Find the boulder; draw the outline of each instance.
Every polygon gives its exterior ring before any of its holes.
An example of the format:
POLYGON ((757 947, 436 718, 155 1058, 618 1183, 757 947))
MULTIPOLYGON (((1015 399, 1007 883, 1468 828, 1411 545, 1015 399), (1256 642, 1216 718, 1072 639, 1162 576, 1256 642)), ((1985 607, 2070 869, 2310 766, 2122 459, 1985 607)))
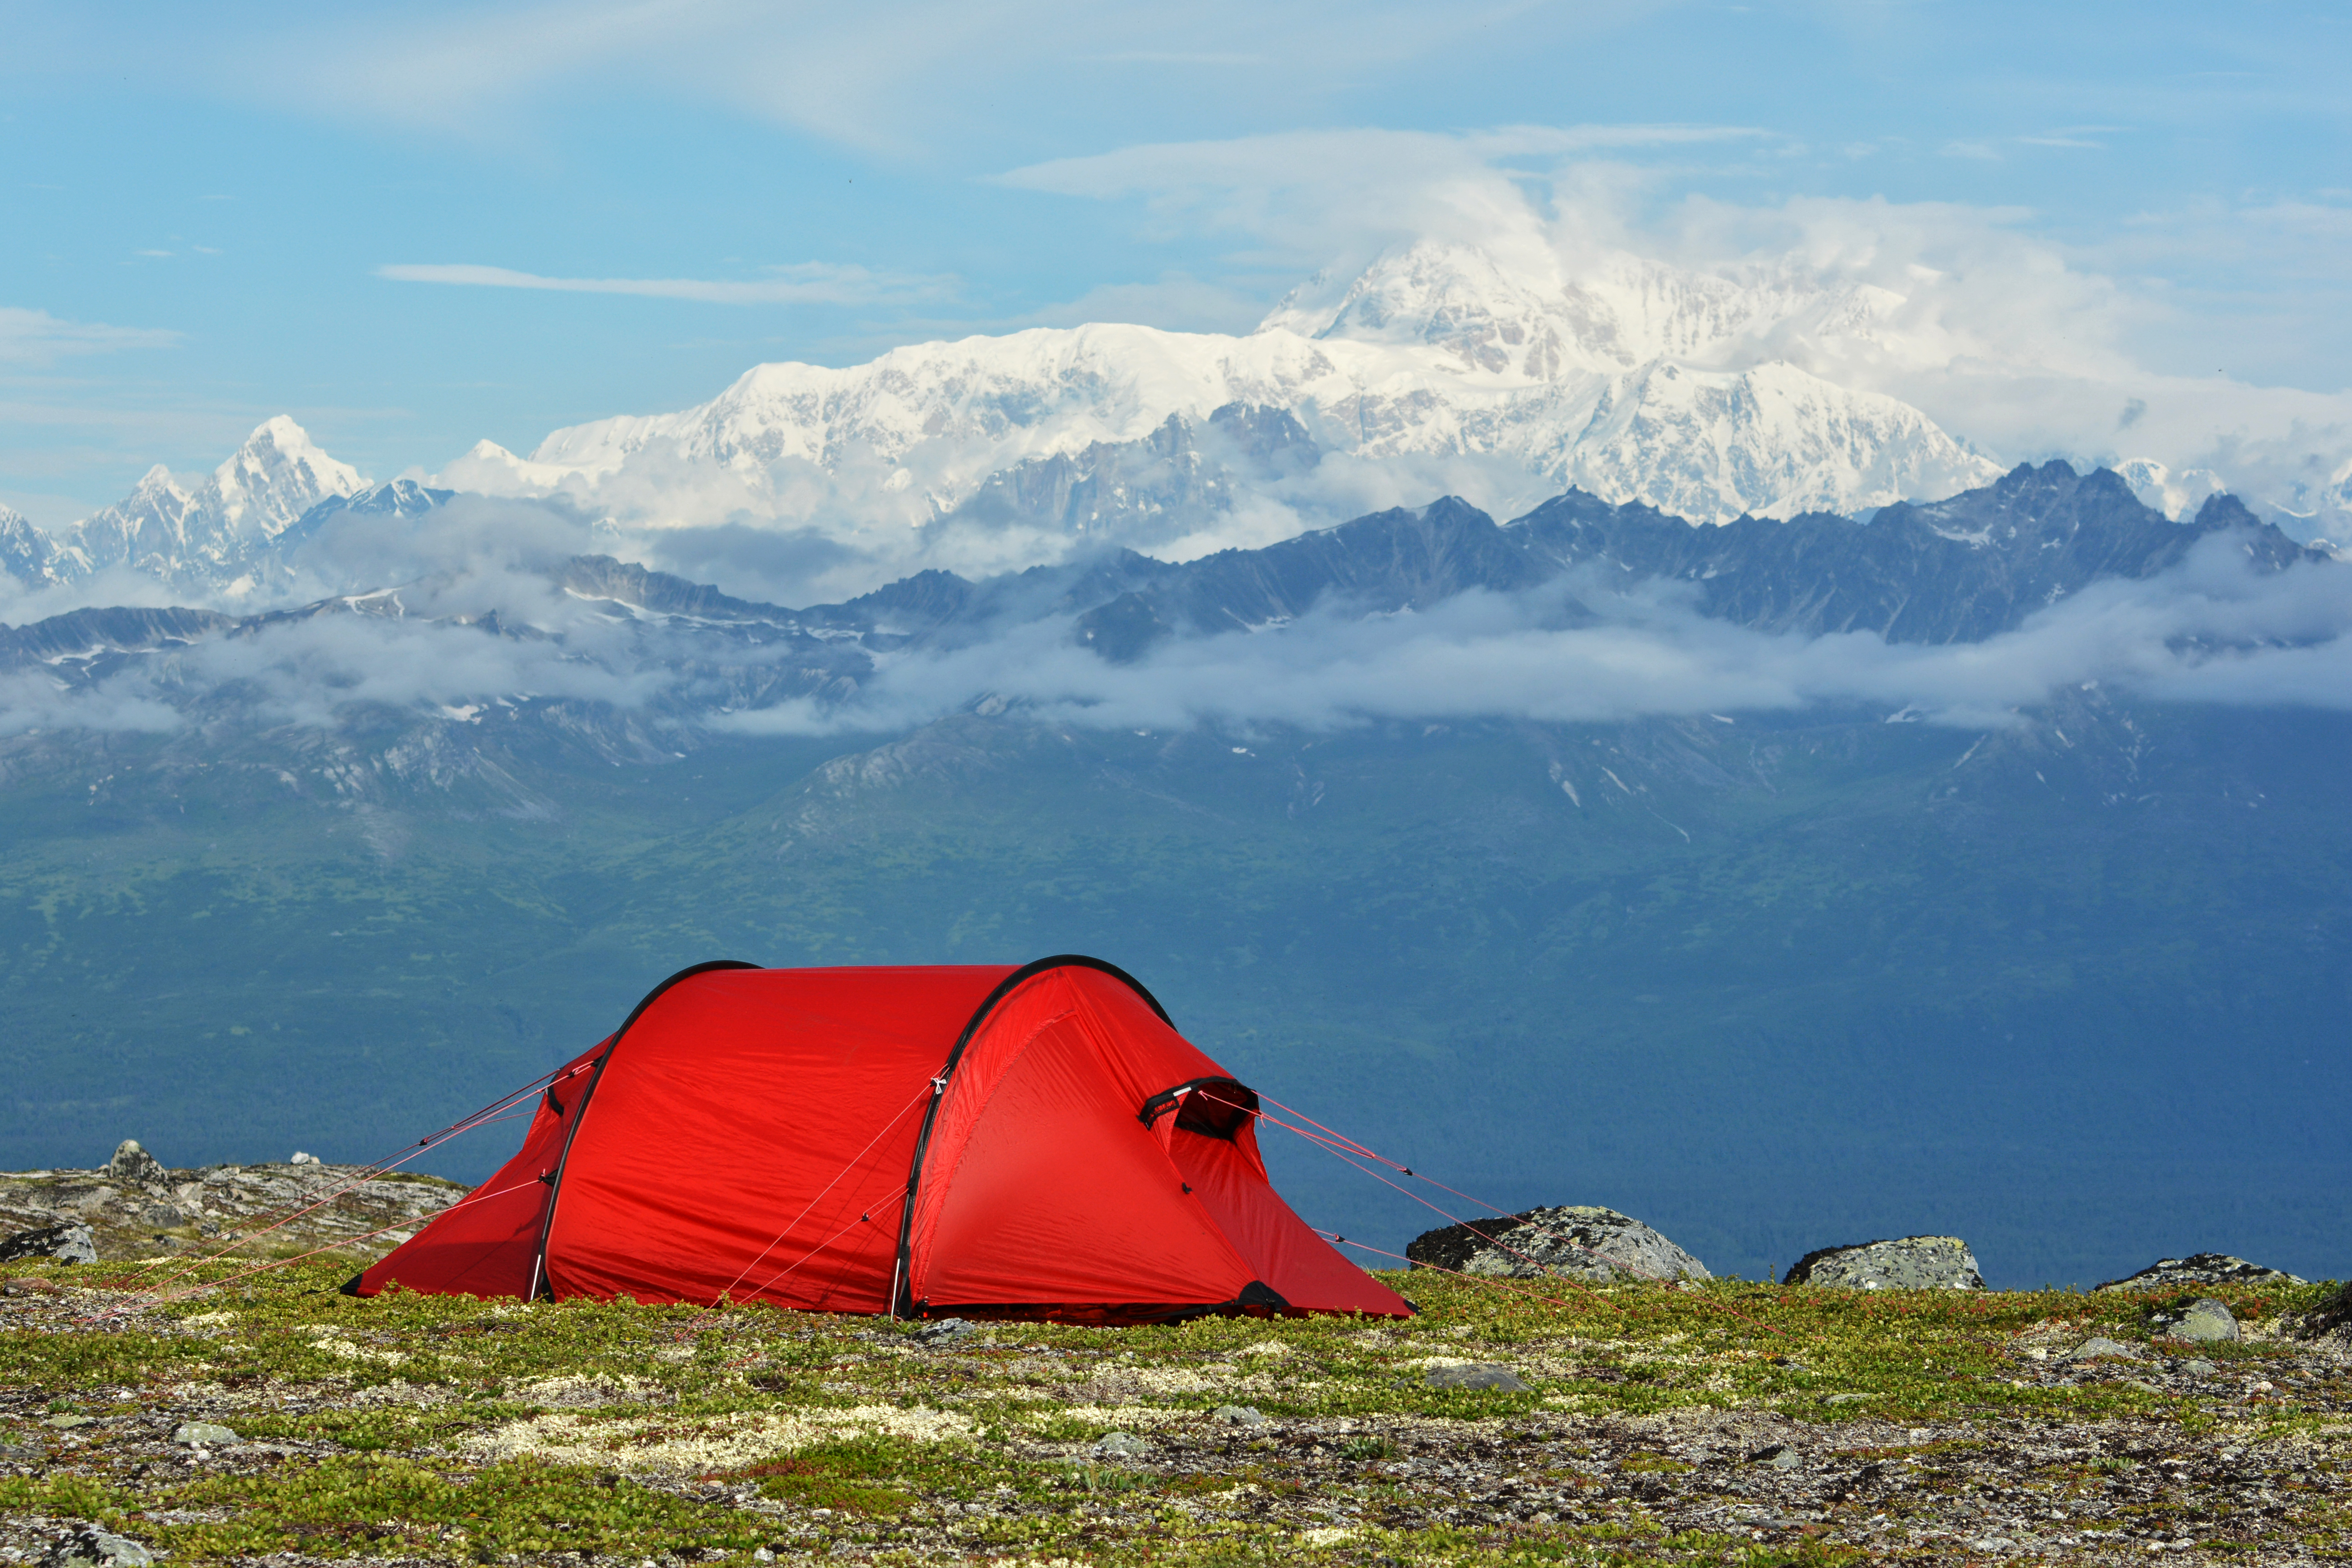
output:
POLYGON ((2179 1258, 2163 1258, 2132 1275, 2098 1285, 2096 1290, 2156 1289, 2184 1286, 2226 1284, 2305 1284, 2304 1280, 2287 1273, 2260 1266, 2229 1255, 2200 1253, 2179 1258))
POLYGON ((1423 1267, 1477 1275, 1528 1279, 1557 1276, 1600 1283, 1625 1280, 1709 1279, 1713 1277, 1696 1258, 1643 1223, 1602 1206, 1563 1205, 1476 1220, 1426 1232, 1407 1246, 1407 1258, 1423 1267))
POLYGON ((2198 1299, 2179 1309, 2152 1314, 2151 1326, 2158 1332, 2173 1338, 2203 1342, 2234 1342, 2242 1338, 2238 1324, 2229 1307, 2219 1300, 2198 1299))
POLYGON ((66 1222, 22 1231, 0 1239, 0 1262, 46 1258, 67 1263, 97 1263, 94 1232, 88 1224, 66 1222))
POLYGON ((1228 1405, 1217 1407, 1213 1415, 1216 1421, 1232 1426, 1258 1426, 1266 1424, 1266 1417, 1254 1406, 1228 1405))
POLYGON ((2136 1360, 2142 1359, 2140 1352, 2130 1346, 2104 1336, 2094 1336, 2084 1342, 2069 1353, 2071 1360, 2092 1360, 2105 1358, 2136 1360))
POLYGON ((144 1568, 154 1562, 153 1554, 141 1543, 98 1529, 87 1527, 76 1530, 56 1543, 42 1559, 43 1568, 144 1568))
POLYGON ((910 1337, 918 1343, 928 1347, 948 1345, 980 1331, 978 1324, 958 1317, 950 1317, 929 1322, 914 1331, 910 1337))
POLYGON ((171 1441, 176 1445, 191 1447, 216 1447, 235 1444, 239 1441, 238 1436, 233 1429, 215 1423, 193 1421, 180 1424, 171 1435, 171 1441))
POLYGON ((1819 1249, 1805 1256, 1788 1270, 1783 1284, 1808 1284, 1872 1289, 1982 1289, 1985 1285, 1968 1243, 1954 1237, 1917 1236, 1819 1249))
POLYGON ((120 1143, 105 1168, 108 1175, 114 1180, 133 1184, 163 1184, 169 1180, 169 1172, 160 1160, 148 1152, 135 1140, 126 1139, 120 1143))
POLYGON ((1528 1387, 1510 1367, 1494 1364, 1454 1363, 1425 1368, 1425 1380, 1432 1388, 1485 1390, 1511 1393, 1528 1392, 1528 1387))

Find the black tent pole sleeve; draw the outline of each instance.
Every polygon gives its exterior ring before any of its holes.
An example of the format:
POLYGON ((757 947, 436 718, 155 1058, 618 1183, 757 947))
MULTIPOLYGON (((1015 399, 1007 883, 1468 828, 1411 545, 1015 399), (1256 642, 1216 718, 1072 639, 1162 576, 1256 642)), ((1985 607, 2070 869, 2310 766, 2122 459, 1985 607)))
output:
POLYGON ((547 1248, 570 1152, 606 1066, 626 1034, 651 1005, 672 987, 695 975, 720 970, 751 970, 762 967, 744 961, 719 960, 699 963, 674 973, 654 987, 633 1009, 595 1061, 589 1080, 578 1092, 545 1205, 534 1258, 531 1290, 534 1298, 554 1299, 547 1269, 547 1248))
POLYGON ((936 1117, 955 1072, 971 1039, 995 1007, 1017 987, 1044 972, 1065 967, 1087 968, 1108 974, 1133 990, 1165 1025, 1175 1027, 1165 1009, 1146 987, 1121 968, 1102 960, 1081 954, 1060 954, 1034 961, 1008 974, 982 1002, 955 1041, 939 1074, 932 1080, 933 1089, 910 1161, 893 1277, 892 1316, 911 1316, 915 1307, 912 1296, 910 1245, 918 1190, 936 1117))

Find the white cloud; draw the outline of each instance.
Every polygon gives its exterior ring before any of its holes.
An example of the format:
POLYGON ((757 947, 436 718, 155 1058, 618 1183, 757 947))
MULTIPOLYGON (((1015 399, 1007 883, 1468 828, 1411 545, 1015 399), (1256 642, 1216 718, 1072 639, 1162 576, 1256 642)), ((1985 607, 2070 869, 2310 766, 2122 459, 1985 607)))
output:
POLYGON ((845 303, 927 295, 943 291, 947 280, 882 277, 859 267, 809 263, 772 268, 772 277, 744 280, 678 279, 599 279, 548 277, 499 267, 466 264, 387 264, 375 268, 378 277, 396 281, 670 299, 724 304, 845 303))
POLYGON ((1155 230, 1172 237, 1207 227, 1264 245, 1293 265, 1316 266, 1339 258, 1353 260, 1396 240, 1423 237, 1480 244, 1507 264, 1533 270, 1545 242, 1543 216, 1525 188, 1525 166, 1639 147, 1685 147, 1748 142, 1763 134, 1748 127, 1591 125, 1565 127, 1521 126, 1459 133, 1362 128, 1295 132, 1217 141, 1142 145, 1102 154, 1047 161, 1007 172, 1000 181, 1015 187, 1097 199, 1142 198, 1155 230))
POLYGON ((68 356, 177 346, 182 334, 169 330, 131 328, 60 319, 43 310, 0 306, 0 363, 44 366, 68 356))
MULTIPOLYGON (((947 136, 1000 133, 1009 102, 1087 103, 1097 119, 1143 117, 1214 92, 1262 101, 1268 61, 1278 63, 1285 98, 1297 102, 1351 82, 1363 72, 1405 67, 1450 44, 1537 8, 1537 0, 1496 0, 1449 7, 1315 0, 1276 7, 1213 0, 1181 11, 1058 0, 884 0, 858 6, 747 0, 589 0, 583 3, 408 8, 395 19, 352 21, 307 14, 237 41, 251 79, 316 111, 473 137, 526 140, 539 113, 588 92, 660 97, 725 108, 860 148, 914 157, 947 136)), ((1660 7, 1652 0, 1596 12, 1590 27, 1612 29, 1660 7)))

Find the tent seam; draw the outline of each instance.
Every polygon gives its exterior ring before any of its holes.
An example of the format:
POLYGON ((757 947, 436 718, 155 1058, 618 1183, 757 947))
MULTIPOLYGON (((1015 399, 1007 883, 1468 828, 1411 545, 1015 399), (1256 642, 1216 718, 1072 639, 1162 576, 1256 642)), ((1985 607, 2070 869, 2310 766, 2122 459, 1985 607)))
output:
POLYGON ((553 1225, 571 1150, 584 1120, 604 1070, 628 1032, 656 1000, 685 980, 705 973, 730 970, 757 970, 762 966, 738 960, 712 960, 691 965, 667 977, 641 999, 613 1036, 598 1058, 587 1083, 582 1088, 553 1171, 534 1260, 529 1300, 538 1300, 543 1287, 548 1300, 555 1299, 547 1259, 553 1225))
POLYGON ((1087 955, 1066 953, 1035 960, 1007 975, 983 1000, 958 1037, 940 1071, 931 1080, 934 1091, 919 1132, 910 1162, 900 1220, 900 1236, 893 1268, 890 1314, 895 1318, 912 1307, 911 1246, 919 1187, 937 1114, 970 1043, 996 1007, 1026 982, 1063 966, 1090 968, 1118 980, 1132 989, 1171 1030, 1175 1027, 1164 1007, 1142 984, 1118 966, 1087 955))

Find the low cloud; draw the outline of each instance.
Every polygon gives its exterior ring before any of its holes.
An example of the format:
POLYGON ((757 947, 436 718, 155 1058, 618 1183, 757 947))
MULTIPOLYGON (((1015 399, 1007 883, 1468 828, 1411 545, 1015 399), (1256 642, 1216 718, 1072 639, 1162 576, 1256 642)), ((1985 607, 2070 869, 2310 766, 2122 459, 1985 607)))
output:
POLYGON ((1361 617, 1337 605, 1260 633, 1175 640, 1134 665, 1109 665, 1073 643, 1066 621, 1025 625, 976 647, 887 661, 853 704, 799 702, 723 717, 722 726, 750 734, 910 727, 987 696, 1017 703, 1042 721, 1090 726, 1178 729, 1199 723, 1339 729, 1381 720, 1520 719, 1553 722, 1615 721, 1648 716, 1865 708, 1959 728, 2009 727, 2061 688, 2102 685, 2148 700, 2352 709, 2352 573, 2332 563, 2255 574, 2231 542, 2217 535, 2175 570, 2146 582, 2105 582, 2035 616, 2018 629, 1972 645, 1893 644, 1873 633, 1766 635, 1696 613, 1686 588, 1659 583, 1624 593, 1596 574, 1573 574, 1541 589, 1516 595, 1464 594, 1423 612, 1361 617))
POLYGON ((465 264, 389 264, 375 268, 377 277, 397 281, 666 299, 734 305, 821 303, 860 303, 925 297, 944 291, 948 280, 876 274, 861 267, 807 263, 770 268, 771 276, 751 279, 597 279, 550 277, 493 266, 465 264))
MULTIPOLYGON (((1077 643, 1071 616, 1051 611, 1064 582, 1041 576, 1025 603, 1012 595, 996 625, 962 628, 954 646, 879 654, 853 693, 772 701, 762 696, 810 657, 787 641, 755 646, 718 629, 644 619, 554 590, 543 572, 596 529, 556 513, 501 531, 454 507, 435 539, 443 569, 360 602, 146 658, 88 685, 43 669, 0 678, 0 735, 37 729, 173 730, 201 703, 209 721, 239 710, 256 722, 333 727, 385 707, 429 714, 542 698, 605 704, 749 735, 908 730, 992 697, 1044 721, 1094 727, 1284 726, 1329 731, 1381 721, 1516 720, 1597 723, 1654 716, 1860 710, 1968 729, 2013 726, 2061 689, 2096 686, 2137 700, 2352 710, 2352 567, 2302 562, 2278 573, 2257 571, 2231 534, 2210 535, 2178 566, 2152 579, 2102 581, 1980 643, 1894 644, 1873 633, 1768 634, 1699 614, 1694 585, 1660 580, 1627 586, 1614 571, 1578 570, 1525 593, 1465 593, 1418 612, 1369 614, 1341 600, 1257 632, 1170 638, 1133 664, 1110 664, 1077 643)), ((790 552, 814 544, 713 528, 677 531, 673 548, 708 562, 784 551, 767 569, 786 576, 802 567, 790 552)))
POLYGON ((43 310, 0 306, 0 363, 41 367, 68 356, 175 347, 181 341, 181 334, 173 331, 127 327, 60 319, 43 310))

